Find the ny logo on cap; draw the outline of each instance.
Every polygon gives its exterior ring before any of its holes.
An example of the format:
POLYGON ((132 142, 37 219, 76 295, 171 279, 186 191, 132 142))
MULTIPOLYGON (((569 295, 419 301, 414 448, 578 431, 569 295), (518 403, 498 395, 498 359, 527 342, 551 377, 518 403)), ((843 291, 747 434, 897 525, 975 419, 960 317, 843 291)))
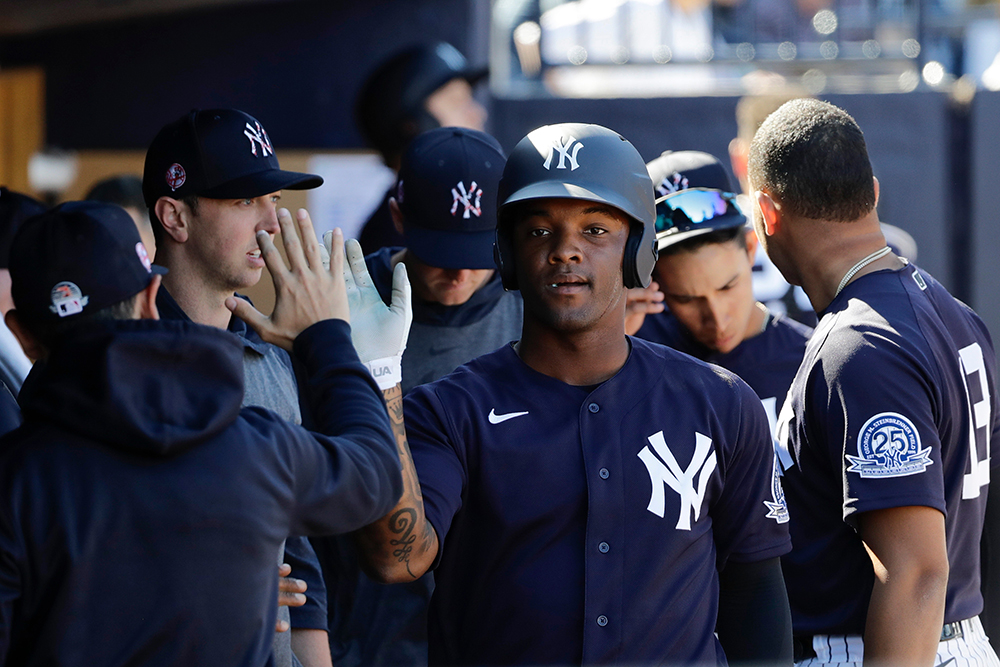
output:
POLYGON ((455 188, 450 189, 454 200, 451 209, 451 215, 456 215, 460 203, 464 206, 463 219, 469 219, 471 213, 480 218, 482 212, 480 204, 481 201, 482 189, 477 187, 477 183, 473 180, 467 193, 466 188, 461 180, 455 188), (474 204, 471 202, 474 196, 474 204))
POLYGON ((558 152, 559 158, 556 169, 566 169, 566 160, 569 160, 571 171, 576 170, 579 166, 577 159, 577 155, 584 145, 571 136, 567 136, 565 143, 562 137, 557 137, 550 148, 543 165, 546 170, 550 170, 554 155, 558 152))
POLYGON ((668 195, 677 192, 681 190, 688 189, 689 183, 688 179, 678 172, 664 177, 656 188, 657 192, 660 196, 668 195))
POLYGON ((266 132, 259 122, 255 121, 256 128, 248 122, 244 131, 245 136, 250 140, 251 151, 254 156, 257 156, 257 145, 259 144, 261 148, 261 157, 267 157, 274 152, 272 145, 266 132))

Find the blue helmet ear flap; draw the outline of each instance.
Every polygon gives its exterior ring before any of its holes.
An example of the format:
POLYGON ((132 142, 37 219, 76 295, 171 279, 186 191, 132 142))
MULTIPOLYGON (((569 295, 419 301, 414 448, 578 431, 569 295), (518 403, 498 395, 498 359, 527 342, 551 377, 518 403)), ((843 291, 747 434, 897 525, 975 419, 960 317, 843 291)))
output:
POLYGON ((515 291, 519 289, 513 260, 514 252, 512 237, 512 230, 509 225, 504 225, 498 221, 494 245, 494 259, 505 291, 515 291))
POLYGON ((623 280, 625 288, 643 288, 648 287, 651 281, 651 274, 657 258, 655 226, 641 223, 635 220, 629 220, 630 228, 625 247, 623 265, 623 280))

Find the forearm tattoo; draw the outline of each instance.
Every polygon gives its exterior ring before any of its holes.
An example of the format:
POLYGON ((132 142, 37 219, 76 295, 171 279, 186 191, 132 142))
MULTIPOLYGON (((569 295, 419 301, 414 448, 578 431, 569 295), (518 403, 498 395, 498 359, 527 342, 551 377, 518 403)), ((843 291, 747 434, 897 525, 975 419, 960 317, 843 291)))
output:
POLYGON ((415 579, 419 576, 410 568, 410 559, 415 547, 418 554, 424 554, 433 546, 435 534, 424 513, 422 493, 407 439, 403 417, 403 404, 401 387, 397 385, 384 392, 388 413, 401 462, 404 485, 404 491, 396 510, 388 517, 388 529, 391 534, 389 541, 392 556, 397 562, 405 564, 408 574, 415 579))

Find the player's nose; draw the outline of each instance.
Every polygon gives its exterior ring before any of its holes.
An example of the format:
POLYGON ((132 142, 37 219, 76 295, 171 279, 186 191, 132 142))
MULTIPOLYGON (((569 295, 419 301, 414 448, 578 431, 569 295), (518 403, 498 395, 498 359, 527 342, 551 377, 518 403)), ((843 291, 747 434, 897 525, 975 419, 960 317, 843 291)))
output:
POLYGON ((254 231, 265 231, 273 236, 281 230, 277 218, 277 208, 273 205, 262 207, 263 212, 261 220, 260 219, 254 231))
POLYGON ((550 263, 564 263, 579 262, 581 258, 581 252, 578 240, 575 234, 563 232, 555 232, 550 250, 549 257, 550 263))

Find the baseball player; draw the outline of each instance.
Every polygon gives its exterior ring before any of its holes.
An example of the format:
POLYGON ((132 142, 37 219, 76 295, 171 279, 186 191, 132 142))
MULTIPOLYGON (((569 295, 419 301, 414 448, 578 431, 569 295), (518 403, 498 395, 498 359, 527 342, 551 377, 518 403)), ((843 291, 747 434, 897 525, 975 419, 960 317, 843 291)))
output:
POLYGON ((664 294, 669 311, 658 315, 647 315, 636 335, 674 348, 733 371, 752 387, 763 403, 773 430, 778 411, 801 361, 811 329, 779 313, 773 313, 761 301, 755 300, 752 289, 752 270, 758 242, 737 201, 723 164, 712 155, 695 151, 667 152, 646 165, 657 192, 657 237, 658 257, 653 274, 664 294))
POLYGON ((790 283, 801 285, 821 318, 779 417, 779 438, 789 454, 784 480, 794 549, 782 559, 793 615, 797 657, 803 664, 1000 665, 977 616, 981 609, 979 546, 990 474, 991 447, 999 429, 994 350, 986 327, 974 312, 954 298, 930 275, 892 253, 880 230, 876 207, 878 192, 861 129, 846 112, 828 103, 806 99, 786 103, 764 122, 750 146, 749 177, 755 199, 754 224, 768 254, 790 283))
MULTIPOLYGON (((156 300, 162 318, 190 321, 225 329, 238 336, 244 350, 245 380, 244 404, 265 407, 300 425, 302 421, 299 393, 290 354, 262 340, 226 307, 226 299, 259 282, 265 263, 255 234, 262 230, 273 236, 279 229, 278 202, 281 190, 317 188, 323 181, 319 176, 282 170, 267 132, 256 118, 236 109, 193 110, 161 129, 151 143, 144 163, 143 190, 157 244, 157 262, 170 269, 156 300)), ((293 650, 308 667, 321 667, 329 663, 325 593, 319 562, 306 538, 292 535, 285 546, 284 561, 291 564, 296 578, 308 583, 308 600, 297 597, 299 607, 290 614, 287 606, 278 611, 284 628, 291 622, 292 632, 275 635, 275 657, 278 667, 293 666, 293 650)), ((301 594, 306 587, 290 587, 288 593, 301 594)))
MULTIPOLYGON (((486 68, 470 66, 463 55, 453 45, 443 42, 412 45, 395 53, 379 64, 367 77, 358 94, 354 110, 357 126, 368 145, 379 151, 386 166, 398 172, 402 157, 411 141, 422 132, 439 127, 461 127, 483 131, 488 113, 473 96, 473 87, 485 78, 488 72, 486 68)), ((370 253, 383 247, 404 245, 402 236, 394 227, 387 200, 395 194, 390 190, 365 224, 359 238, 362 247, 370 253)))
POLYGON ((755 394, 733 374, 670 349, 624 335, 626 288, 648 284, 655 257, 653 186, 638 152, 616 132, 595 125, 561 124, 535 129, 510 153, 500 185, 496 249, 498 269, 506 289, 519 289, 525 303, 521 339, 466 364, 444 379, 412 389, 404 401, 407 430, 423 498, 400 505, 381 522, 382 538, 361 545, 374 570, 385 581, 408 581, 435 567, 436 587, 430 608, 430 664, 725 663, 729 660, 791 661, 791 641, 777 557, 790 548, 784 526, 768 514, 774 477, 767 419, 755 394))
POLYGON ((311 433, 262 408, 243 408, 243 345, 231 333, 185 321, 158 321, 156 298, 162 271, 151 264, 132 219, 118 206, 94 202, 70 202, 27 222, 15 238, 11 266, 15 307, 6 317, 20 340, 38 359, 20 394, 26 425, 5 436, 0 447, 0 665, 271 666, 278 582, 274 559, 286 535, 351 531, 391 509, 402 489, 399 462, 381 394, 352 347, 351 328, 365 328, 362 312, 349 311, 337 236, 337 264, 322 271, 314 230, 305 218, 295 227, 287 216, 282 231, 291 272, 265 233, 258 233, 259 246, 281 289, 270 324, 284 336, 268 338, 296 356, 314 392, 318 432, 311 433))

